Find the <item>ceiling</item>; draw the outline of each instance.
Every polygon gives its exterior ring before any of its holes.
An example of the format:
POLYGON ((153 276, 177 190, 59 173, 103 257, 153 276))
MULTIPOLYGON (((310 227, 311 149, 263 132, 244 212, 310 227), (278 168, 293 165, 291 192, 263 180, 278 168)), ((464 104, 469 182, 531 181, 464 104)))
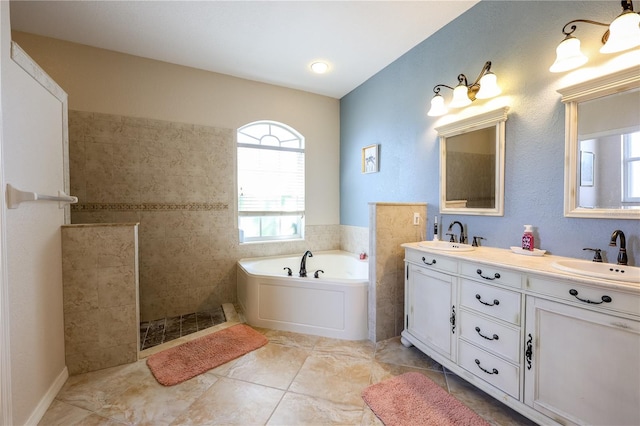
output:
POLYGON ((167 62, 310 92, 336 98, 341 98, 452 20, 473 6, 478 1, 301 1, 37 1, 11 0, 10 11, 12 29, 167 62), (329 63, 329 71, 323 75, 313 74, 308 66, 318 59, 329 63))

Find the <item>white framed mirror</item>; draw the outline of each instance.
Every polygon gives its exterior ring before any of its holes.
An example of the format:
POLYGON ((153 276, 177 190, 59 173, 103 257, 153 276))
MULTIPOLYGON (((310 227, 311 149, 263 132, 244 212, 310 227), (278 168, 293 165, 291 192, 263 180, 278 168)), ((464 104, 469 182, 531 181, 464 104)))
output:
POLYGON ((450 214, 504 216, 504 164, 505 142, 505 123, 507 119, 508 106, 497 109, 450 123, 436 128, 440 141, 440 214, 450 214))
POLYGON ((637 67, 632 67, 558 90, 565 105, 565 140, 564 217, 632 219, 640 219, 640 74, 637 67))

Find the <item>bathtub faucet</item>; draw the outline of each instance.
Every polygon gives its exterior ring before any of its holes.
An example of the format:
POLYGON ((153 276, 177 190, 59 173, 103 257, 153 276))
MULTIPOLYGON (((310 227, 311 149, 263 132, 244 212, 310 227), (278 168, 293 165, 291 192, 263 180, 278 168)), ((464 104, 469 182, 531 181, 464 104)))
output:
POLYGON ((311 251, 307 250, 303 255, 302 257, 299 274, 300 277, 307 277, 306 265, 306 261, 307 257, 313 257, 313 255, 311 251))

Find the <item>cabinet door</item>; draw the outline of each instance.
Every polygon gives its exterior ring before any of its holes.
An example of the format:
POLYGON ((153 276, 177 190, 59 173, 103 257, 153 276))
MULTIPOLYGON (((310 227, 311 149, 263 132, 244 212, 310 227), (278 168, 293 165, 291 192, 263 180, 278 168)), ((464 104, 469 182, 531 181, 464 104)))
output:
POLYGON ((425 269, 411 264, 407 283, 408 295, 408 331, 425 344, 449 358, 453 359, 455 336, 454 277, 425 269))
POLYGON ((527 296, 525 341, 530 342, 531 356, 525 355, 525 403, 550 417, 579 424, 606 425, 640 425, 640 322, 527 296))

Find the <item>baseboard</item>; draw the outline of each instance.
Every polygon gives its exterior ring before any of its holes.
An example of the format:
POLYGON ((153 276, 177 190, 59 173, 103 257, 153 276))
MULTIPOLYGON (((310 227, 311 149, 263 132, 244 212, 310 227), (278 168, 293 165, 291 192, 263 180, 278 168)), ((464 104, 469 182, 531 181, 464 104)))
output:
POLYGON ((69 376, 67 367, 65 366, 64 368, 49 388, 36 407, 25 424, 28 425, 37 425, 40 421, 62 387, 65 383, 69 376))

